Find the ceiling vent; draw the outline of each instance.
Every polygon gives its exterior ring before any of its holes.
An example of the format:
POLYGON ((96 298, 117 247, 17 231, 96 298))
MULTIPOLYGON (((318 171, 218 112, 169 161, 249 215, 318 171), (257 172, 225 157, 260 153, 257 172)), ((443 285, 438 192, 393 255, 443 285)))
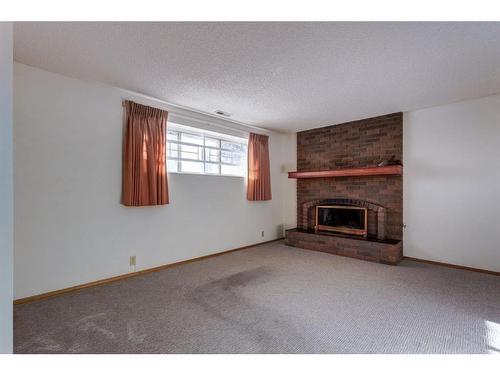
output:
POLYGON ((226 117, 230 117, 232 114, 221 110, 217 110, 216 109, 215 114, 226 117))

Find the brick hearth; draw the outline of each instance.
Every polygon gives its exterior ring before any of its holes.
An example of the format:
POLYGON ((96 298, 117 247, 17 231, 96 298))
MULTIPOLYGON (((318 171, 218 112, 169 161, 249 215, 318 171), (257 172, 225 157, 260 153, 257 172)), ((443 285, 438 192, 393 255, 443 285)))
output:
POLYGON ((286 232, 286 244, 291 246, 329 253, 344 256, 386 264, 397 265, 402 258, 402 241, 396 240, 388 240, 382 241, 374 240, 370 240, 326 233, 318 233, 296 229, 291 229, 286 232))

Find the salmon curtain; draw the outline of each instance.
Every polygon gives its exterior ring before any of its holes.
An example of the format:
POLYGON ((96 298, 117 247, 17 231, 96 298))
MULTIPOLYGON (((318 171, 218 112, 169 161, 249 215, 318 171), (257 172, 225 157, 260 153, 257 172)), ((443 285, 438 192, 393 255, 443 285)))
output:
POLYGON ((270 170, 269 147, 269 136, 250 133, 248 145, 248 174, 247 197, 248 201, 260 201, 271 200, 271 187, 270 170))
POLYGON ((166 164, 166 155, 167 111, 143 105, 130 101, 124 101, 125 113, 124 139, 123 154, 122 193, 122 203, 126 206, 142 206, 163 205, 169 203, 166 164))

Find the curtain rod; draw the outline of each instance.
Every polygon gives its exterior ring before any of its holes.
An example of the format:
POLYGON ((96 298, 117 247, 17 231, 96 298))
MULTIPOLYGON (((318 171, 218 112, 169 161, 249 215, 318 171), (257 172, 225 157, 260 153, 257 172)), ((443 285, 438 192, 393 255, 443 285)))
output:
MULTIPOLYGON (((199 119, 176 111, 175 108, 183 111, 190 112, 200 115, 205 116, 220 121, 231 123, 249 129, 253 129, 262 132, 271 134, 272 130, 267 129, 250 125, 234 120, 222 119, 209 113, 199 110, 194 109, 180 105, 174 104, 161 99, 156 98, 148 95, 136 92, 131 90, 120 88, 120 90, 134 96, 142 98, 156 102, 170 107, 174 107, 174 110, 166 110, 170 113, 174 115, 185 119, 216 126, 230 130, 237 131, 241 131, 245 132, 245 130, 235 128, 217 123, 211 124, 210 121, 204 120, 199 119)), ((125 104, 125 100, 131 100, 127 98, 123 98, 122 105, 123 107, 125 104)))

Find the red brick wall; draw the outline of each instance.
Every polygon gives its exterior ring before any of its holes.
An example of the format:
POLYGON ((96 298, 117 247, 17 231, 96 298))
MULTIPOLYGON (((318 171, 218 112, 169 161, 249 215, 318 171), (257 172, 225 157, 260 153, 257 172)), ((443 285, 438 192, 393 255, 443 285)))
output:
MULTIPOLYGON (((297 135, 297 171, 314 171, 354 167, 376 166, 379 162, 394 155, 398 160, 402 160, 402 112, 300 132, 297 135)), ((402 239, 402 176, 366 176, 357 177, 298 179, 297 184, 297 218, 299 228, 302 215, 302 204, 315 199, 344 198, 361 199, 381 205, 386 208, 386 223, 385 227, 387 238, 402 239)))

